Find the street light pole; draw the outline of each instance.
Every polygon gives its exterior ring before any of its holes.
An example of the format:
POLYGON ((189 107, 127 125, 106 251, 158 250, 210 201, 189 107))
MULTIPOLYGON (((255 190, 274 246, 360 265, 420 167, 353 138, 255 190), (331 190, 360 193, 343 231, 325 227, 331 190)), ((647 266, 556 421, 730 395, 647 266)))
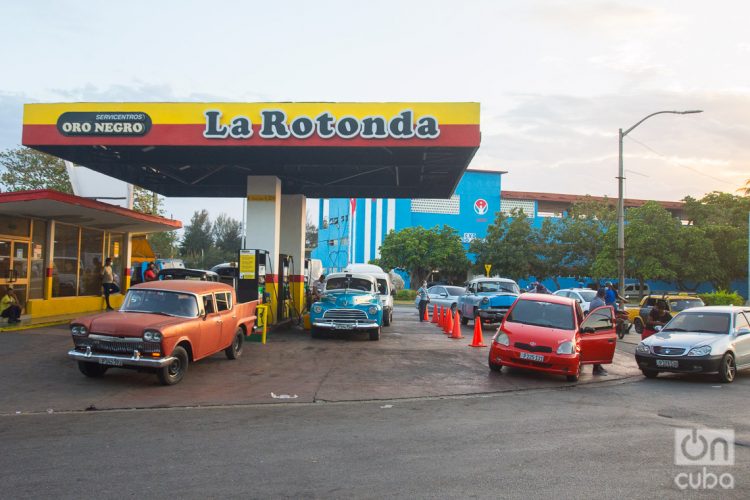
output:
POLYGON ((624 177, 623 152, 623 138, 634 129, 646 120, 658 114, 690 114, 701 113, 703 110, 688 110, 686 111, 661 111, 650 114, 645 117, 626 130, 619 129, 618 137, 619 143, 618 192, 617 219, 618 228, 617 243, 618 283, 619 291, 624 294, 625 280, 625 249, 624 226, 624 199, 623 195, 624 177))

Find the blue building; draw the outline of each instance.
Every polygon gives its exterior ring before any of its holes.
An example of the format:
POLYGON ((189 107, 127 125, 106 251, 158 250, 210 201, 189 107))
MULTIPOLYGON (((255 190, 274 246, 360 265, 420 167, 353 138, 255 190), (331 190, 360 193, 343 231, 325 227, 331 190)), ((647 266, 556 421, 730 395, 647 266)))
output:
POLYGON ((427 228, 446 225, 456 228, 467 250, 472 239, 484 237, 488 225, 494 221, 495 213, 500 210, 501 179, 503 171, 466 170, 450 199, 375 199, 369 198, 347 199, 319 199, 318 246, 312 252, 311 257, 322 261, 323 266, 329 273, 340 270, 350 263, 366 263, 379 256, 379 249, 385 236, 392 230, 398 231, 407 227, 420 226, 427 228))

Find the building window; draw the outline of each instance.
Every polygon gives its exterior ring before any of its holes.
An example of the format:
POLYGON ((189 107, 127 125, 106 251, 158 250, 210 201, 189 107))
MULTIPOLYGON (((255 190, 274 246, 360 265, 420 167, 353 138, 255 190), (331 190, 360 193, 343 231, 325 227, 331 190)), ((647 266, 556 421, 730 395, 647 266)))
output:
POLYGON ((30 235, 30 220, 31 219, 7 215, 3 215, 0 219, 0 234, 13 236, 24 237, 28 238, 30 235))
POLYGON ((411 202, 411 213, 417 213, 451 214, 456 215, 460 214, 460 195, 454 195, 449 199, 413 199, 411 202))
POLYGON ((120 281, 119 285, 122 286, 124 282, 122 281, 124 276, 123 271, 124 256, 122 254, 124 250, 123 244, 124 240, 123 235, 119 233, 110 233, 109 244, 109 251, 107 256, 112 259, 112 263, 113 271, 120 277, 120 281))
POLYGON ((47 222, 40 220, 34 220, 31 247, 31 257, 30 255, 31 268, 29 288, 29 299, 39 299, 43 298, 44 288, 45 264, 45 250, 47 247, 47 222))
POLYGON ((103 232, 89 229, 81 229, 81 244, 79 274, 80 274, 78 295, 98 295, 101 287, 101 274, 103 263, 103 232))
POLYGON ((52 293, 53 297, 60 297, 75 296, 78 288, 78 257, 79 231, 78 227, 58 223, 55 226, 55 238, 53 252, 54 257, 53 261, 52 286, 52 293))
POLYGON ((508 216, 512 215, 512 212, 517 209, 523 211, 527 216, 531 217, 535 217, 535 206, 534 201, 524 200, 501 199, 500 207, 501 211, 504 215, 508 216))

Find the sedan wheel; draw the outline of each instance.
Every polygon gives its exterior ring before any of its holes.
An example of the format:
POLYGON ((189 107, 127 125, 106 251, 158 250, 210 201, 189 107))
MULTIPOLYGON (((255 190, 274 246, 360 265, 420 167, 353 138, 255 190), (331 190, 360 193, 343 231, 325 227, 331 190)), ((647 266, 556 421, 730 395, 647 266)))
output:
POLYGON ((566 376, 568 382, 578 382, 580 377, 581 371, 581 366, 580 361, 577 366, 577 370, 575 374, 566 376))
POLYGON ((102 365, 94 363, 88 362, 79 361, 78 364, 79 371, 87 377, 96 378, 100 377, 104 375, 108 368, 107 366, 102 365))
POLYGON ((160 382, 164 385, 174 385, 181 381, 187 371, 189 362, 189 358, 187 353, 183 347, 177 345, 172 354, 174 360, 168 365, 160 369, 157 373, 160 382))
POLYGON ((224 350, 225 354, 228 359, 233 360, 239 358, 242 352, 244 340, 244 332, 242 328, 238 328, 236 332, 232 343, 229 347, 224 350))
POLYGON ((728 383, 732 383, 736 375, 736 366, 734 357, 731 352, 727 352, 722 358, 719 370, 719 378, 721 382, 728 383))
POLYGON ((635 330, 638 334, 642 334, 644 329, 644 325, 641 319, 640 318, 636 318, 634 322, 635 330))
POLYGON ((657 378, 658 374, 659 374, 658 370, 642 369, 641 371, 646 378, 652 379, 657 378))

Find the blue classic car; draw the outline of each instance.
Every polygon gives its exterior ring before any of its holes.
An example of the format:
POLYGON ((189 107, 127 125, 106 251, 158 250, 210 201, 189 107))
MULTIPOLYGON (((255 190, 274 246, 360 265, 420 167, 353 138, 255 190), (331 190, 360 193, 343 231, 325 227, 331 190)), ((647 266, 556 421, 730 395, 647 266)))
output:
POLYGON ((375 278, 367 274, 355 273, 333 273, 327 276, 323 294, 320 300, 312 305, 310 312, 311 332, 312 337, 320 337, 323 331, 340 330, 358 331, 363 330, 368 331, 370 340, 379 340, 383 318, 383 310, 375 278))
POLYGON ((458 298, 458 308, 460 312, 462 324, 467 325, 468 321, 478 316, 484 322, 500 322, 520 293, 520 288, 515 281, 504 278, 483 278, 471 279, 466 288, 466 293, 458 298))

